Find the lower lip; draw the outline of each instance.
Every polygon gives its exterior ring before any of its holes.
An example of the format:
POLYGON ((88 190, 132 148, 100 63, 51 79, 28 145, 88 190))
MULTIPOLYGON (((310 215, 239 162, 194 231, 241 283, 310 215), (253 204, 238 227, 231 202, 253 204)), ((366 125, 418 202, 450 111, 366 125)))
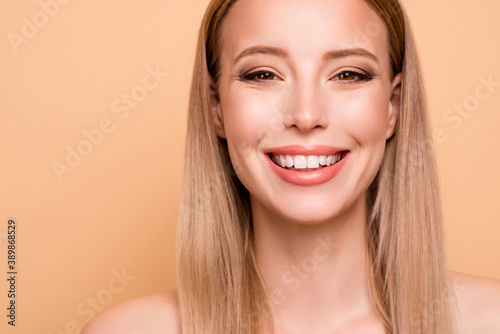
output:
POLYGON ((269 154, 265 154, 267 160, 271 167, 276 173, 280 177, 285 181, 292 184, 302 186, 309 186, 321 184, 327 182, 336 176, 342 168, 349 156, 349 152, 345 152, 343 157, 340 161, 333 165, 327 167, 323 167, 319 169, 311 171, 304 171, 292 170, 280 167, 273 162, 270 157, 269 154))

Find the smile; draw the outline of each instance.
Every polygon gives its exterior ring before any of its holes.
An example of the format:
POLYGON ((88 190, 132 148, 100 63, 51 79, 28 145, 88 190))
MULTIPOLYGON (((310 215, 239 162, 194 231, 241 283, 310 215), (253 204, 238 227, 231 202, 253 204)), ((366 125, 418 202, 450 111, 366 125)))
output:
POLYGON ((315 170, 334 165, 340 161, 347 152, 343 151, 332 155, 290 155, 286 155, 270 153, 270 157, 273 162, 280 167, 292 170, 306 171, 310 171, 315 170))
POLYGON ((265 153, 266 158, 272 170, 283 180, 294 185, 309 186, 325 183, 335 177, 340 171, 348 158, 350 151, 346 150, 342 150, 328 146, 309 146, 291 145, 267 150, 265 153))

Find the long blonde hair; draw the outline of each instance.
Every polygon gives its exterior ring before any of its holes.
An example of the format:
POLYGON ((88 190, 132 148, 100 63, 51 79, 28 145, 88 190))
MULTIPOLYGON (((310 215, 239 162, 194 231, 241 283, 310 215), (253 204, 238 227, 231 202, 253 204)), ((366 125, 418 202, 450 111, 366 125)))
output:
MULTIPOLYGON (((448 279, 445 258, 441 213, 434 155, 429 133, 426 104, 419 64, 411 30, 405 14, 398 0, 365 0, 385 23, 389 37, 392 75, 402 72, 400 117, 393 137, 387 141, 385 154, 379 171, 367 192, 367 209, 366 241, 369 257, 370 290, 374 304, 387 333, 402 334, 448 334, 453 332, 448 279)), ((271 315, 260 304, 266 299, 254 254, 251 215, 248 192, 239 181, 232 167, 225 140, 216 135, 212 114, 209 74, 217 83, 219 78, 220 40, 222 22, 236 0, 212 0, 205 14, 199 34, 190 98, 185 156, 185 164, 177 236, 177 276, 183 334, 238 334, 259 333, 263 325, 263 318, 271 315)))

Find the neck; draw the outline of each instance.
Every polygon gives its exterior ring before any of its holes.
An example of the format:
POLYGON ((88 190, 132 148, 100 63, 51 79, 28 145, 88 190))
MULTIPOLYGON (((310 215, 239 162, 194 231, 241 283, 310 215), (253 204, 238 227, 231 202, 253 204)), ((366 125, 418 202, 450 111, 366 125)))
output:
POLYGON ((328 223, 316 224, 296 224, 277 216, 252 198, 252 212, 255 242, 255 255, 261 271, 272 312, 274 324, 283 332, 301 332, 301 327, 309 332, 320 333, 319 328, 338 328, 348 326, 347 322, 374 315, 369 293, 367 274, 367 254, 365 240, 366 210, 364 197, 357 202, 349 210, 328 223), (312 326, 317 323, 322 323, 316 332, 312 326))

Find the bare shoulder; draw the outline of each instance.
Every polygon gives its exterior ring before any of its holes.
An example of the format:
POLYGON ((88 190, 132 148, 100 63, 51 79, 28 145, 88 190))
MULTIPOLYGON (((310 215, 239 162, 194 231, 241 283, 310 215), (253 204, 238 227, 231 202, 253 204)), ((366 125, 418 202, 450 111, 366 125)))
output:
POLYGON ((471 334, 495 334, 500 333, 500 281, 492 279, 454 272, 453 277, 455 285, 455 293, 457 300, 457 304, 459 311, 459 319, 466 333, 471 334))
POLYGON ((85 326, 80 334, 107 334, 111 333, 120 334, 152 334, 161 333, 174 334, 181 333, 177 293, 175 289, 165 293, 152 295, 140 298, 117 305, 100 313, 85 326))

